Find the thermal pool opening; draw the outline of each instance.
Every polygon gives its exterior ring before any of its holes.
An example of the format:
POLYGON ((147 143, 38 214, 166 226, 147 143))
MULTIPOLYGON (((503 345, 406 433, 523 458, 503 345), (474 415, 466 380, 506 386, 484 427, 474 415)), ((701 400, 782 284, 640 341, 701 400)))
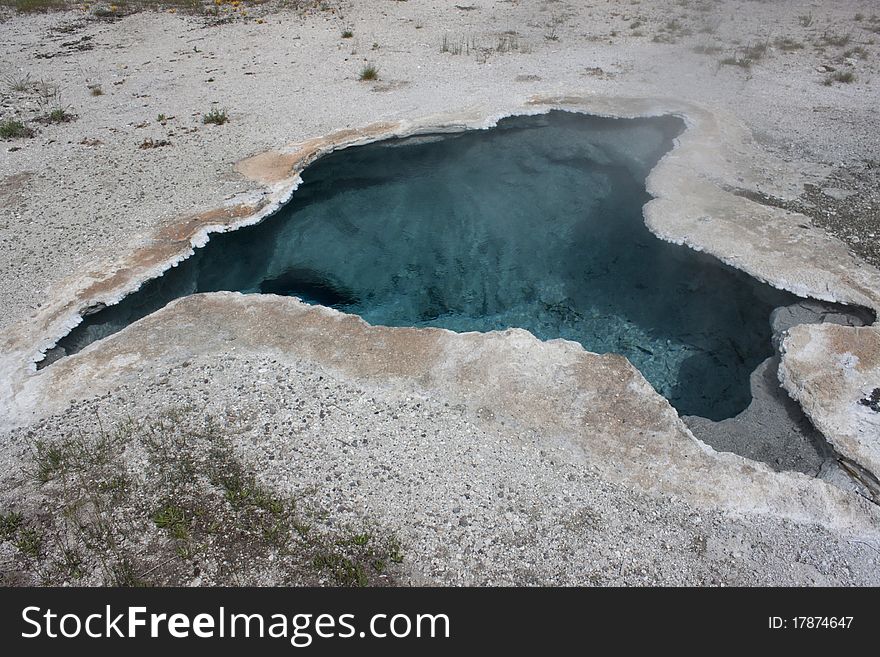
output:
POLYGON ((89 315, 58 344, 52 358, 72 354, 184 295, 223 290, 292 296, 359 315, 373 325, 439 327, 461 332, 521 327, 543 339, 564 338, 576 341, 592 352, 624 354, 681 413, 720 421, 738 414, 751 403, 749 375, 774 352, 769 319, 773 309, 798 300, 708 256, 658 239, 645 227, 641 208, 651 199, 644 186, 647 175, 685 127, 678 117, 618 119, 555 111, 542 115, 505 118, 493 129, 390 139, 332 152, 308 167, 291 201, 260 224, 213 236, 205 247, 116 304, 89 315))

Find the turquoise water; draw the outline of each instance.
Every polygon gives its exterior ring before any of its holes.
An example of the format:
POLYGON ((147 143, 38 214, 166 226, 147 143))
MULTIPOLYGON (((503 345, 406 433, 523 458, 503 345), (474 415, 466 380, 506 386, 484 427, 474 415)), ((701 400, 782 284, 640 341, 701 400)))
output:
POLYGON ((675 117, 623 120, 554 112, 544 116, 508 118, 491 130, 390 140, 339 151, 322 158, 303 172, 303 183, 286 206, 260 225, 212 236, 207 246, 118 305, 90 316, 59 344, 69 354, 188 293, 224 290, 291 295, 360 315, 371 324, 394 326, 437 326, 459 331, 484 331, 521 326, 543 339, 562 338, 578 341, 589 351, 623 353, 681 413, 720 419, 741 412, 750 401, 749 374, 771 351, 769 320, 771 310, 794 299, 706 256, 656 239, 644 226, 641 207, 649 200, 643 181, 684 125, 675 117))

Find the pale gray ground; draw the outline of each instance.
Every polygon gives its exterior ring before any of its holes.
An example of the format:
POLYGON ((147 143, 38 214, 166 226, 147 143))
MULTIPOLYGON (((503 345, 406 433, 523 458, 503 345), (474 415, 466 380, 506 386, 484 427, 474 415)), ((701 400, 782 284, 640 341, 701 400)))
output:
MULTIPOLYGON (((706 585, 880 584, 880 553, 867 543, 837 536, 817 526, 802 526, 774 518, 738 518, 694 508, 673 499, 651 496, 603 480, 583 457, 560 444, 476 417, 444 402, 386 389, 358 388, 307 362, 294 369, 269 360, 246 362, 230 356, 194 360, 188 366, 145 373, 142 384, 125 387, 101 399, 72 406, 71 412, 38 425, 32 430, 45 441, 70 435, 70 427, 96 429, 96 412, 106 427, 164 406, 192 405, 201 413, 233 418, 243 426, 235 444, 276 491, 296 495, 316 489, 317 502, 333 512, 337 524, 378 518, 382 527, 400 537, 405 558, 400 570, 403 581, 415 584, 706 585)), ((31 439, 22 430, 11 435, 11 451, 25 451, 31 439)), ((160 569, 151 579, 161 582, 166 574, 160 569)), ((6 474, 4 488, 17 477, 6 474)), ((132 540, 137 546, 148 539, 140 536, 132 540)))
MULTIPOLYGON (((39 130, 34 138, 4 141, 0 163, 0 329, 26 319, 59 282, 84 271, 111 271, 115 255, 141 244, 154 229, 252 188, 232 167, 247 156, 345 127, 471 109, 480 112, 539 93, 571 91, 629 96, 677 96, 731 111, 751 127, 761 147, 799 167, 813 184, 796 200, 769 180, 757 190, 772 202, 816 206, 815 219, 876 265, 877 189, 878 25, 869 2, 473 2, 475 10, 457 10, 454 2, 338 2, 338 11, 297 12, 253 9, 264 18, 212 26, 202 17, 143 13, 103 22, 78 12, 8 17, 0 26, 5 78, 49 81, 76 120, 46 127, 33 122, 43 111, 38 93, 0 85, 0 120, 18 116, 39 130), (719 62, 757 44, 769 45, 749 69, 719 62), (230 121, 224 126, 203 126, 200 116, 212 107, 228 108, 230 121), (828 69, 855 71, 856 82, 823 85, 828 69), (379 65, 380 81, 363 84, 356 79, 365 61, 379 65), (145 138, 168 139, 170 147, 139 149, 145 138), (789 52, 776 41, 785 37, 805 46, 789 52), (92 49, 64 46, 87 37, 92 49), (721 49, 711 55, 693 52, 699 46, 721 49), (339 38, 350 27, 355 38, 339 38), (89 94, 100 83, 103 95, 89 94)), ((681 501, 604 481, 578 456, 536 435, 525 435, 434 399, 409 398, 401 390, 352 388, 305 361, 299 370, 217 355, 169 373, 159 362, 138 386, 121 388, 108 399, 78 402, 33 430, 18 429, 3 439, 4 504, 33 511, 32 483, 21 472, 29 441, 62 437, 93 426, 95 406, 108 425, 128 415, 138 419, 174 404, 208 402, 218 413, 232 406, 254 422, 235 442, 268 486, 295 493, 313 486, 342 517, 368 518, 400 536, 405 554, 402 581, 449 583, 878 584, 880 553, 875 546, 777 518, 694 511, 681 501)), ((4 569, 19 567, 18 557, 7 551, 4 569)))

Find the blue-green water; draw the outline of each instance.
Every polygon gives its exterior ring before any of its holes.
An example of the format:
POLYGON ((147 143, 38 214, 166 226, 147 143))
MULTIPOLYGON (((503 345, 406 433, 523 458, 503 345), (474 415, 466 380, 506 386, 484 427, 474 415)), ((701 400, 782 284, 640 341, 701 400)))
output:
POLYGON ((741 412, 750 401, 749 374, 771 351, 769 316, 772 309, 794 299, 700 253, 656 239, 643 224, 642 207, 647 200, 645 176, 684 127, 677 117, 623 120, 554 112, 544 116, 508 118, 491 130, 390 140, 339 151, 321 158, 303 173, 303 183, 286 207, 259 225, 212 236, 207 247, 118 304, 91 316, 58 344, 69 354, 186 294, 222 290, 290 295, 359 315, 372 324, 395 326, 436 326, 464 332, 523 327, 542 339, 563 338, 578 341, 589 351, 623 353, 681 413, 720 419, 741 412))

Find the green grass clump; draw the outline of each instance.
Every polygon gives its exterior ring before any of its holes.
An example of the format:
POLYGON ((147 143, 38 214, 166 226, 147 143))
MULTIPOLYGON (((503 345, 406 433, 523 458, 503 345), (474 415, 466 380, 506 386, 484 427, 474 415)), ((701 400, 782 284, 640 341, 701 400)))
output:
POLYGON ((0 138, 5 139, 33 137, 33 130, 21 122, 14 119, 9 119, 0 123, 0 138))
POLYGON ((378 79, 378 69, 375 65, 369 64, 364 66, 360 73, 359 79, 362 81, 373 81, 378 79))
POLYGON ((15 547, 26 557, 30 559, 34 559, 38 558, 43 547, 43 537, 35 528, 23 528, 18 531, 14 543, 15 547))
POLYGON ((0 540, 10 540, 15 536, 21 527, 24 519, 23 514, 19 512, 8 512, 10 513, 0 514, 0 540))
POLYGON ((186 513, 184 509, 173 502, 167 502, 154 512, 153 517, 153 522, 158 528, 168 530, 172 537, 179 540, 184 540, 188 538, 189 534, 188 523, 186 513))
POLYGON ((56 108, 47 113, 46 120, 50 123, 58 123, 67 122, 73 119, 73 115, 72 115, 62 108, 56 108))

